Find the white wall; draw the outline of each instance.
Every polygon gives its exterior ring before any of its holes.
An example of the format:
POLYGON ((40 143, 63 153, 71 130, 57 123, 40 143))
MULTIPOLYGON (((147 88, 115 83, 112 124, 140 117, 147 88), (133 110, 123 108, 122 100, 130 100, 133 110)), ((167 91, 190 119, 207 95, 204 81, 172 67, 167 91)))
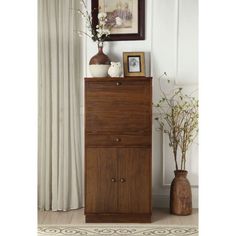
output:
MULTIPOLYGON (((198 34, 198 0, 152 0, 152 19, 154 27, 152 27, 152 55, 151 59, 152 63, 153 89, 153 100, 154 102, 158 100, 160 95, 158 78, 163 72, 167 72, 169 79, 173 80, 176 85, 184 87, 185 91, 188 92, 196 91, 197 87, 198 67, 198 50, 197 46, 198 34)), ((168 206, 169 184, 174 175, 172 170, 174 169, 174 164, 171 153, 168 146, 168 142, 163 142, 162 133, 156 131, 157 124, 154 123, 153 136, 153 206, 168 206)), ((193 203, 193 207, 198 207, 198 145, 194 144, 188 154, 188 161, 189 178, 192 185, 193 203)))
MULTIPOLYGON (((128 41, 106 42, 104 46, 104 52, 109 55, 112 61, 122 61, 122 52, 127 51, 146 51, 146 65, 147 75, 153 75, 153 102, 157 102, 160 96, 158 78, 163 72, 167 72, 168 78, 174 81, 176 85, 181 85, 187 91, 193 91, 197 89, 198 67, 198 53, 197 42, 198 38, 197 34, 198 30, 198 0, 146 0, 146 39, 143 41, 128 41)), ((157 125, 153 119, 153 150, 152 154, 153 164, 153 179, 152 183, 153 187, 153 206, 164 207, 168 207, 169 191, 169 187, 170 181, 173 177, 173 163, 172 156, 168 154, 169 152, 167 145, 163 146, 162 134, 156 130, 157 125), (165 156, 163 163, 163 152, 165 156)), ((198 207, 198 147, 196 144, 189 153, 189 179, 194 186, 192 187, 193 199, 193 207, 198 207)), ((84 43, 84 63, 85 76, 90 76, 88 66, 89 59, 97 52, 97 45, 89 39, 86 39, 84 43)), ((81 93, 83 97, 83 84, 81 87, 81 93)), ((89 0, 86 2, 90 8, 90 0, 89 0)), ((154 112, 153 117, 156 117, 154 112)))

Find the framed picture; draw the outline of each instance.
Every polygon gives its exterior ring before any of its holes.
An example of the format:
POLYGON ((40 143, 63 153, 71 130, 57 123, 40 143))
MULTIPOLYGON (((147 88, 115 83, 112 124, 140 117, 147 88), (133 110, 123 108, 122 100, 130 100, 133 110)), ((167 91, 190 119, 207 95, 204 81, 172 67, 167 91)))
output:
POLYGON ((124 76, 145 76, 145 57, 144 52, 123 52, 124 73, 124 76))
POLYGON ((91 6, 92 6, 93 27, 95 28, 98 23, 98 19, 97 16, 99 12, 107 12, 107 26, 111 28, 111 35, 105 40, 109 41, 113 41, 136 40, 145 40, 145 0, 91 0, 92 2, 91 6))

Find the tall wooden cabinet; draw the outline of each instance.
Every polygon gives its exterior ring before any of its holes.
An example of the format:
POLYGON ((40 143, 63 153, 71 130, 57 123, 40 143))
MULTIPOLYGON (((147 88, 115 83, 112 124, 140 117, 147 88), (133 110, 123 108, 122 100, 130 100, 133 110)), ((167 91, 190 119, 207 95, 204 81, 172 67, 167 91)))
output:
POLYGON ((127 77, 123 78, 85 78, 85 208, 86 222, 151 222, 151 160, 152 106, 152 81, 150 77, 127 77))

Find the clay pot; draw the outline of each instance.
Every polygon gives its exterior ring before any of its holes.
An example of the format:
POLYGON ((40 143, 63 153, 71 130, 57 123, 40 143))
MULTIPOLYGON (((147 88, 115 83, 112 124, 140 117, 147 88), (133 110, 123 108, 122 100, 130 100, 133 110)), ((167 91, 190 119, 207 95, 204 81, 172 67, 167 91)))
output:
POLYGON ((93 77, 107 77, 108 75, 108 70, 110 66, 111 62, 109 58, 106 54, 103 53, 103 44, 98 44, 98 53, 90 59, 89 66, 90 72, 93 77))
POLYGON ((172 182, 171 184, 170 195, 170 213, 172 214, 184 216, 185 215, 190 215, 192 212, 192 198, 191 187, 187 177, 188 171, 179 170, 178 171, 174 171, 175 175, 175 177, 172 182))

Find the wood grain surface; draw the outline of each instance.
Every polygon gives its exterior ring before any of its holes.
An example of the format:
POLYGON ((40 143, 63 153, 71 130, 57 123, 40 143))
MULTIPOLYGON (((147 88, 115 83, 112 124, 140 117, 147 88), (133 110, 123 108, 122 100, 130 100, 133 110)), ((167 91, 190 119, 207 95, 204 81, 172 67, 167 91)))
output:
POLYGON ((86 222, 151 222, 151 174, 152 106, 152 82, 150 77, 132 78, 124 77, 126 78, 85 78, 85 208, 86 222))

